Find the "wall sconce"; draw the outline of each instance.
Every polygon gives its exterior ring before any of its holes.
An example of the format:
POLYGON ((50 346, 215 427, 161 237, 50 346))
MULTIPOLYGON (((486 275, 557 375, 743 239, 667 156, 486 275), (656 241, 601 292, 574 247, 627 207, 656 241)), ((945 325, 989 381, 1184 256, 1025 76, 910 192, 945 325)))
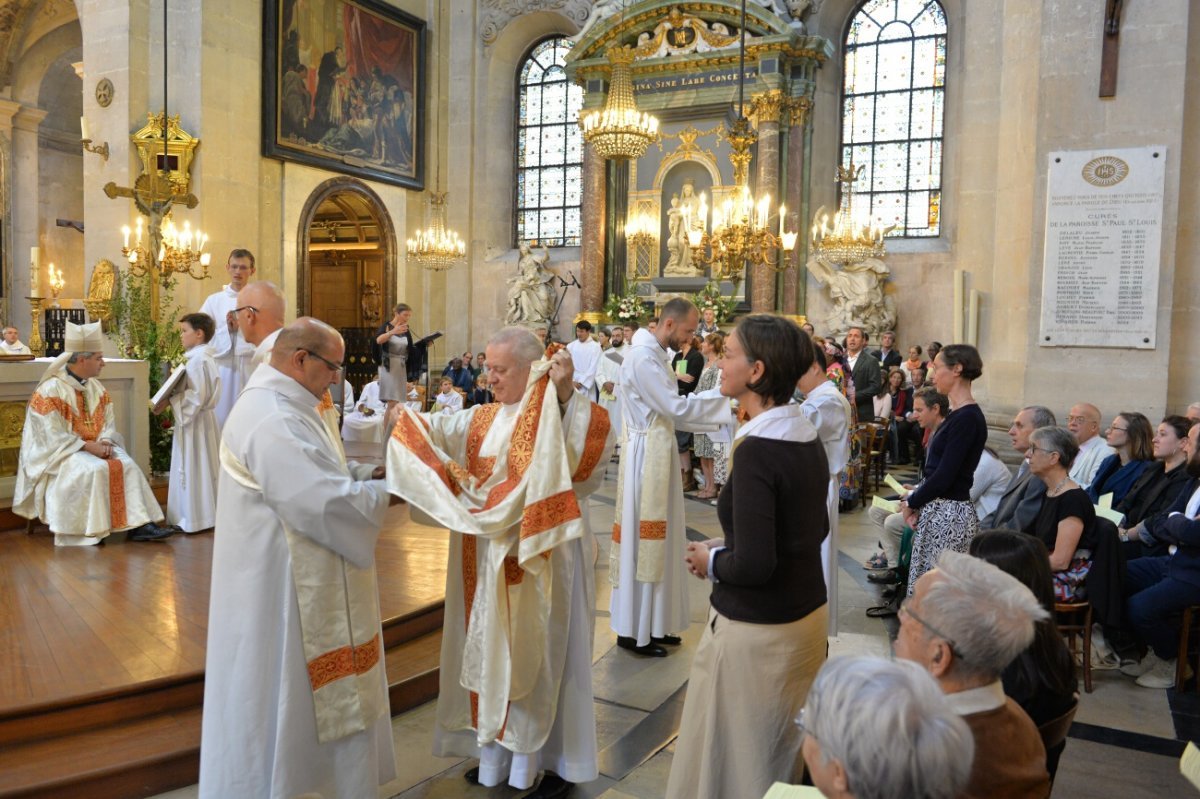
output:
POLYGON ((93 145, 89 130, 89 126, 85 116, 80 118, 81 128, 81 143, 84 151, 95 153, 101 156, 107 162, 109 155, 109 145, 106 141, 98 145, 93 145))

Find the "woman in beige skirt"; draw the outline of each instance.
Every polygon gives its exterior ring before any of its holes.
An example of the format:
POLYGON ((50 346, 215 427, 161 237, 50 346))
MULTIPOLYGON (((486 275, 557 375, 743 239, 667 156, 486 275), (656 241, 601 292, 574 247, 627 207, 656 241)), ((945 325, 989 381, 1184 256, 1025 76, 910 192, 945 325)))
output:
POLYGON ((738 431, 730 458, 730 476, 718 499, 718 515, 725 538, 688 545, 687 562, 692 575, 713 581, 710 615, 693 664, 667 795, 671 799, 730 799, 734 797, 762 797, 775 781, 793 782, 799 774, 801 735, 793 722, 826 655, 827 600, 819 548, 828 531, 826 504, 828 472, 825 452, 816 430, 790 401, 795 384, 815 359, 812 342, 793 322, 776 316, 752 315, 743 319, 726 341, 722 367, 721 393, 737 399, 749 419, 738 431))

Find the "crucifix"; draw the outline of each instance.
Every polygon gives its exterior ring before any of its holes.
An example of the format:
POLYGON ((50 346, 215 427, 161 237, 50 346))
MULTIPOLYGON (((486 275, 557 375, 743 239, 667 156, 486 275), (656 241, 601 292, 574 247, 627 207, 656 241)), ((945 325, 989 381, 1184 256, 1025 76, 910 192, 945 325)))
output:
POLYGON ((1118 66, 1120 22, 1123 0, 1106 0, 1106 5, 1102 45, 1101 73, 1100 78, 1099 97, 1104 98, 1112 97, 1116 94, 1118 66))

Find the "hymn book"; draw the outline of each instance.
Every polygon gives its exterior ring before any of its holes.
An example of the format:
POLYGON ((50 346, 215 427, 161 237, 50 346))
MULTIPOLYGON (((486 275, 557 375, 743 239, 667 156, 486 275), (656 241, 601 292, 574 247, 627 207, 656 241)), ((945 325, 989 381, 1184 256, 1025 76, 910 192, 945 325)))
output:
POLYGON ((186 363, 180 363, 172 372, 149 402, 151 410, 154 414, 161 414, 168 406, 172 396, 186 387, 186 363))

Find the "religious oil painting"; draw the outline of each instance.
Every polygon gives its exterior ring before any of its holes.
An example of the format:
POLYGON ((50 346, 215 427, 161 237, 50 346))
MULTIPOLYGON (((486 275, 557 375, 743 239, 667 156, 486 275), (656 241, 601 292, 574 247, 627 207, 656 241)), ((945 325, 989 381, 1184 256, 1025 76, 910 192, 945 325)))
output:
POLYGON ((425 22, 375 0, 267 0, 264 4, 263 155, 416 189, 423 189, 425 22))

